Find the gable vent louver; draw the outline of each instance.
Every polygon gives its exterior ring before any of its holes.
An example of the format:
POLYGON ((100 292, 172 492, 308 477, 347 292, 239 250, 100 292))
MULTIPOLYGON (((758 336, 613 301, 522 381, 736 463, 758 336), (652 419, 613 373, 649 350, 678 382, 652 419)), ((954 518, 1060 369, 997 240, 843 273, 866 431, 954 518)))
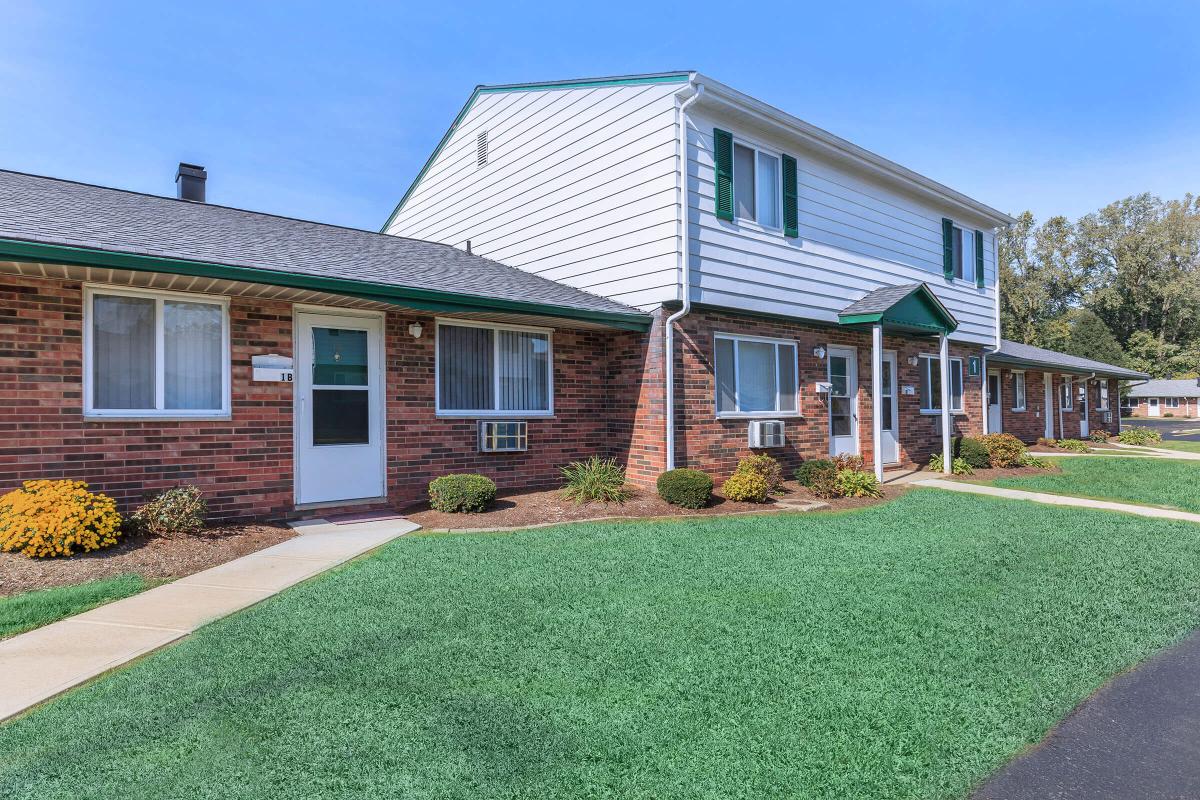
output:
POLYGON ((488 134, 485 129, 477 135, 476 154, 477 168, 481 168, 488 163, 488 134))

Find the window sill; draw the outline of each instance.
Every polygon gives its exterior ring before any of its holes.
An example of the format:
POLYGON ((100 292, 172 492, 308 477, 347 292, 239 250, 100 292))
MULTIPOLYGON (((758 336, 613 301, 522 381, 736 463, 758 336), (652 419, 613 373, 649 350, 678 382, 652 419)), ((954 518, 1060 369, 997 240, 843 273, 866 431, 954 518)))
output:
MULTIPOLYGON (((942 416, 942 410, 921 409, 919 414, 926 416, 942 416)), ((966 412, 962 410, 953 410, 949 411, 951 416, 966 416, 966 412)))
POLYGON ((175 415, 171 414, 155 415, 134 414, 129 415, 83 413, 83 419, 87 422, 188 422, 211 421, 232 421, 232 413, 221 413, 209 415, 175 415))
POLYGON ((454 419, 478 419, 501 420, 542 419, 555 418, 554 412, 519 412, 515 411, 507 412, 483 411, 438 411, 435 418, 454 419))
POLYGON ((796 412, 725 412, 716 414, 716 419, 744 420, 763 419, 769 420, 780 419, 802 419, 804 415, 796 412))
POLYGON ((1023 413, 1027 411, 1027 408, 1022 407, 1024 408, 1013 408, 1009 409, 1010 412, 1015 413, 1023 413))

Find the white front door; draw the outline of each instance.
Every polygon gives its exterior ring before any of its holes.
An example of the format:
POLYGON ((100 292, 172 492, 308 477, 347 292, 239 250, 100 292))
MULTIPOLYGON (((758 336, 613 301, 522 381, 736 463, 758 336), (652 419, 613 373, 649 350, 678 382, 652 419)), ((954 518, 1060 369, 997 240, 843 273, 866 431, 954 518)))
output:
POLYGON ((1157 398, 1147 398, 1148 409, 1147 414, 1150 417, 1156 417, 1160 416, 1159 399, 1157 398))
POLYGON ((1053 377, 1053 373, 1044 373, 1044 394, 1045 438, 1050 439, 1055 438, 1055 409, 1054 400, 1053 377))
POLYGON ((1086 439, 1089 435, 1089 407, 1088 380, 1085 379, 1079 384, 1078 395, 1081 410, 1080 427, 1080 439, 1086 439))
POLYGON ((896 399, 897 357, 894 352, 884 352, 882 359, 882 371, 881 398, 882 402, 881 417, 881 454, 883 463, 887 464, 899 462, 898 431, 898 415, 896 399))
POLYGON ((989 371, 987 375, 988 421, 988 433, 1002 433, 1002 394, 1001 377, 999 372, 989 371))
POLYGON ((303 504, 383 497, 385 493, 382 320, 377 316, 356 316, 331 313, 296 312, 296 338, 295 381, 296 503, 303 504))
POLYGON ((858 454, 857 411, 857 383, 856 352, 854 348, 830 347, 828 351, 828 372, 831 388, 829 400, 830 455, 858 454))

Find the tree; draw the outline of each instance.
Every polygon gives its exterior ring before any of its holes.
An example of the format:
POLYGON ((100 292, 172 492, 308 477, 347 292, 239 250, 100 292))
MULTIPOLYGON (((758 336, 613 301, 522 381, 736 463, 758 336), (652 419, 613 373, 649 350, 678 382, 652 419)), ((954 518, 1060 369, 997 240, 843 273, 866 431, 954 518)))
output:
POLYGON ((1027 211, 1018 217, 1017 224, 1001 232, 999 239, 1001 298, 1001 329, 1006 339, 1048 348, 1055 335, 1047 329, 1053 320, 1063 315, 1080 301, 1083 282, 1074 263, 1075 239, 1074 227, 1065 217, 1057 216, 1038 226, 1031 212, 1027 211))
POLYGON ((1085 309, 1076 309, 1067 315, 1071 318, 1069 330, 1062 352, 1111 364, 1118 365, 1125 363, 1126 353, 1108 326, 1092 311, 1085 309))

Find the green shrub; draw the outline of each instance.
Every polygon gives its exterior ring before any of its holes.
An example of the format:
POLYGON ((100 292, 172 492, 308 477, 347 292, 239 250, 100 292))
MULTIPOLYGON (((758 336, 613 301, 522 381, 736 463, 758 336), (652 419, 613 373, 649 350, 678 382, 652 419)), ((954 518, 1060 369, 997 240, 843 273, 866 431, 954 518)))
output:
POLYGON ((625 488, 625 470, 614 458, 602 459, 597 456, 593 456, 584 461, 571 463, 561 468, 564 484, 563 496, 578 503, 585 503, 593 501, 622 503, 628 494, 625 488))
POLYGON ((1175 416, 1173 412, 1166 412, 1162 415, 1165 417, 1169 417, 1167 418, 1173 417, 1175 416))
POLYGON ((1015 467, 1020 465, 1021 459, 1028 450, 1020 439, 1008 433, 996 433, 982 436, 978 439, 988 454, 990 467, 999 468, 1015 467))
POLYGON ((813 476, 809 489, 816 497, 824 499, 836 498, 841 496, 838 481, 838 472, 835 468, 834 470, 822 471, 816 472, 813 476))
POLYGON ((847 470, 856 471, 863 471, 864 461, 862 455, 844 454, 839 454, 833 458, 833 462, 837 471, 847 470))
POLYGON ((196 534, 204 528, 207 514, 207 505, 198 488, 193 486, 183 486, 165 490, 133 512, 130 519, 136 530, 162 537, 170 538, 196 534))
POLYGON ((978 438, 964 436, 955 439, 953 450, 955 458, 961 458, 974 468, 986 468, 992 465, 988 448, 985 443, 978 438))
POLYGON ((1152 428, 1141 426, 1135 426, 1123 429, 1117 437, 1118 441, 1124 444, 1135 445, 1147 445, 1161 442, 1162 438, 1161 433, 1152 428))
POLYGON ((836 475, 837 469, 833 461, 826 459, 813 459, 804 462, 794 471, 794 477, 800 485, 811 488, 818 476, 823 474, 836 475))
MULTIPOLYGON (((960 457, 952 460, 951 468, 952 474, 959 475, 970 475, 974 474, 974 470, 968 462, 960 457)), ((944 470, 944 458, 942 454, 936 454, 930 458, 928 469, 933 472, 942 473, 944 470)))
POLYGON ((1102 443, 1107 442, 1111 435, 1109 432, 1103 429, 1099 429, 1091 432, 1089 436, 1090 440, 1097 443, 1102 443))
POLYGON ((1058 448, 1071 452, 1084 453, 1089 452, 1090 449, 1087 442, 1077 439, 1063 439, 1058 442, 1058 448))
POLYGON ((1051 469, 1053 465, 1048 459, 1039 457, 1027 452, 1022 458, 1020 466, 1044 470, 1051 469))
POLYGON ((439 511, 451 513, 477 513, 485 511, 495 499, 497 488, 494 482, 485 476, 477 474, 451 474, 434 479, 428 486, 431 507, 439 511))
POLYGON ((761 475, 768 484, 769 492, 777 492, 783 488, 783 475, 782 468, 777 460, 767 454, 755 454, 741 459, 734 473, 750 472, 761 475))
POLYGON ((1035 443, 1040 446, 1053 447, 1057 447, 1057 440, 1053 438, 1039 437, 1035 443))
POLYGON ((722 493, 727 499, 740 502, 764 503, 770 491, 770 487, 766 478, 758 472, 750 471, 735 472, 722 486, 722 493))
POLYGON ((874 473, 858 470, 844 469, 837 472, 836 484, 839 495, 848 498, 871 497, 878 497, 882 496, 878 481, 874 473))
POLYGON ((708 505, 711 498, 714 485, 712 478, 703 472, 692 469, 674 469, 663 473, 657 479, 656 486, 659 496, 667 503, 690 509, 701 509, 708 505))

